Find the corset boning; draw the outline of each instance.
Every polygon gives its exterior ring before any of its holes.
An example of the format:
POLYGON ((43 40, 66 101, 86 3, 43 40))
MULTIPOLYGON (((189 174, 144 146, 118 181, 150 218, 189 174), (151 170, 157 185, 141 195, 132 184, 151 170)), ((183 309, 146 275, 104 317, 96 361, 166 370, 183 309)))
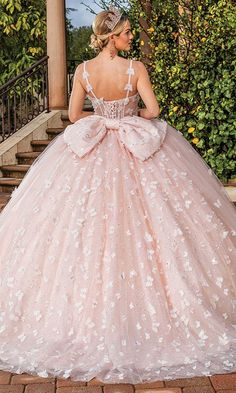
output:
POLYGON ((96 100, 92 100, 91 99, 94 110, 95 114, 103 116, 107 118, 117 118, 119 119, 125 117, 123 116, 128 116, 137 115, 138 113, 138 99, 130 101, 126 104, 125 100, 110 101, 106 101, 96 102, 96 100))

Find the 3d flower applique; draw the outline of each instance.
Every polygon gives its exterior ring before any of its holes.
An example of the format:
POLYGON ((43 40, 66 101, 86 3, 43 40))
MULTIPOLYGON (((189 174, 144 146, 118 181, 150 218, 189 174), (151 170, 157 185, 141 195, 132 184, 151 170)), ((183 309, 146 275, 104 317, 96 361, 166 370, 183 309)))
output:
POLYGON ((152 286, 153 281, 154 279, 149 275, 148 274, 146 281, 145 286, 146 284, 146 287, 152 286))
POLYGON ((39 212, 40 208, 38 205, 37 205, 33 207, 33 212, 35 213, 39 212))
POLYGON ((86 86, 86 88, 88 92, 92 91, 92 87, 91 84, 88 83, 86 86))
POLYGON ((130 75, 134 75, 134 71, 133 67, 129 67, 126 72, 126 74, 130 75))
POLYGON ((153 240, 153 238, 151 234, 147 232, 145 232, 145 236, 144 237, 147 242, 152 242, 153 240))
POLYGON ((199 332, 198 336, 203 340, 206 340, 208 337, 203 329, 199 332))
POLYGON ((137 272, 135 270, 131 270, 133 271, 130 271, 129 276, 131 278, 135 276, 137 276, 137 272))
POLYGON ((90 75, 89 74, 86 70, 82 72, 84 73, 81 75, 83 75, 83 79, 88 79, 86 78, 90 75))
POLYGON ((8 277, 6 281, 7 288, 8 287, 12 287, 13 289, 14 285, 13 282, 14 284, 14 277, 8 277))
POLYGON ((133 89, 132 84, 131 83, 127 83, 125 86, 124 90, 127 90, 132 91, 133 89))
POLYGON ((218 198, 215 203, 214 201, 214 206, 217 206, 215 207, 220 208, 222 205, 220 200, 218 198))
POLYGON ((22 334, 16 337, 22 342, 26 339, 26 335, 22 333, 22 334))
POLYGON ((217 277, 216 281, 216 285, 220 287, 222 287, 223 279, 223 277, 217 277))
POLYGON ((22 298, 24 294, 24 292, 20 290, 18 290, 15 294, 15 295, 18 299, 19 301, 23 299, 22 298))
POLYGON ((42 315, 40 311, 38 310, 36 310, 32 313, 35 315, 35 318, 38 322, 42 317, 42 315))
POLYGON ((186 208, 189 209, 189 208, 192 203, 192 201, 190 200, 185 200, 185 202, 184 203, 186 208))
POLYGON ((219 341, 220 345, 226 345, 228 344, 230 340, 229 339, 225 333, 224 333, 220 336, 218 336, 219 341))
POLYGON ((229 232, 230 231, 223 231, 222 236, 221 235, 222 239, 224 239, 228 236, 229 232))
POLYGON ((149 260, 153 260, 153 256, 155 252, 153 249, 147 249, 147 259, 149 260))
POLYGON ((70 192, 71 188, 72 187, 68 184, 65 184, 62 189, 62 191, 66 193, 70 192))

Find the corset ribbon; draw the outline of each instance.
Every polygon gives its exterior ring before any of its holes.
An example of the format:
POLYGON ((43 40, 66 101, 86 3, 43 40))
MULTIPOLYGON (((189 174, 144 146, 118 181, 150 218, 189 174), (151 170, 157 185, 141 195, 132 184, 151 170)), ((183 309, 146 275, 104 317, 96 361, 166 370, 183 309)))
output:
POLYGON ((160 149, 165 137, 167 128, 167 122, 156 118, 149 120, 139 117, 135 115, 131 116, 126 116, 120 119, 116 118, 114 119, 95 114, 80 119, 71 125, 67 126, 63 134, 64 140, 71 150, 81 158, 93 149, 103 138, 107 134, 108 130, 116 132, 119 139, 124 146, 136 157, 143 161, 147 159, 160 149))

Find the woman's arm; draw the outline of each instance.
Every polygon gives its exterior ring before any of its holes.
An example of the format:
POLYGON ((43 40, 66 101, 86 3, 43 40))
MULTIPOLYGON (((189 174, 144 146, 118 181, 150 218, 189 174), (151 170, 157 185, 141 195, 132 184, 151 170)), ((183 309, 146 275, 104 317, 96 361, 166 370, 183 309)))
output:
POLYGON ((139 116, 140 116, 147 119, 151 119, 156 117, 160 115, 160 110, 159 105, 154 94, 149 76, 147 71, 146 68, 142 62, 138 61, 137 61, 139 69, 139 74, 137 84, 137 89, 146 107, 147 108, 143 108, 139 109, 139 116))
POLYGON ((73 123, 80 119, 81 118, 92 115, 95 113, 92 111, 83 111, 84 103, 86 95, 86 92, 81 84, 79 77, 80 72, 81 73, 83 64, 81 62, 76 69, 73 80, 73 85, 71 94, 69 102, 69 107, 68 114, 69 120, 73 123))

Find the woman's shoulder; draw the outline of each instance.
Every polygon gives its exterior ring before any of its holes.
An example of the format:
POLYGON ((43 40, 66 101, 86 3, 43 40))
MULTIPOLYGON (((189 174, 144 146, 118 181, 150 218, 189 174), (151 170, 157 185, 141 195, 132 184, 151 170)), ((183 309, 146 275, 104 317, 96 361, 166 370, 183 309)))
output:
MULTIPOLYGON (((146 71, 146 68, 143 62, 135 59, 136 58, 130 58, 130 59, 119 57, 119 62, 121 66, 121 67, 128 68, 130 64, 130 63, 132 59, 132 66, 134 69, 135 74, 138 74, 146 71)), ((86 67, 93 68, 93 66, 97 67, 96 58, 96 57, 91 59, 85 60, 83 61, 76 66, 75 73, 76 74, 80 77, 83 72, 84 68, 84 64, 86 61, 86 67)))
POLYGON ((128 59, 122 59, 124 60, 124 64, 125 68, 128 68, 131 62, 132 59, 132 68, 134 68, 134 71, 136 75, 140 73, 141 71, 142 73, 142 70, 144 66, 144 65, 141 61, 137 60, 135 59, 137 58, 132 58, 128 59))

